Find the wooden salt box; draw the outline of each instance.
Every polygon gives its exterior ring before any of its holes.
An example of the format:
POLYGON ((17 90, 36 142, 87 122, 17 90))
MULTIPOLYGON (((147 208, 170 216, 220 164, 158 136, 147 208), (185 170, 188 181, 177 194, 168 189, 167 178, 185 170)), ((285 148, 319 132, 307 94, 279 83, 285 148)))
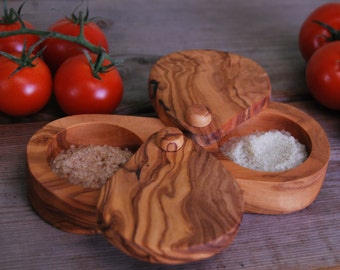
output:
POLYGON ((179 264, 208 258, 228 246, 237 234, 244 212, 267 214, 291 213, 307 207, 317 197, 323 182, 330 154, 328 139, 320 125, 305 113, 291 106, 270 101, 271 87, 268 75, 258 64, 249 59, 235 54, 208 50, 190 50, 170 54, 159 59, 151 69, 149 81, 149 96, 160 119, 115 115, 79 115, 62 118, 48 124, 31 137, 27 147, 27 158, 29 175, 28 195, 34 209, 45 221, 62 230, 80 234, 101 233, 114 245, 126 253, 138 259, 154 263, 179 264), (255 131, 266 131, 272 129, 286 130, 307 147, 308 157, 304 163, 290 170, 272 173, 255 171, 242 167, 227 159, 220 151, 220 146, 233 136, 242 136, 255 131), (71 184, 52 172, 50 162, 57 154, 73 145, 94 145, 105 144, 127 148, 134 152, 133 156, 101 189, 87 188, 71 184))

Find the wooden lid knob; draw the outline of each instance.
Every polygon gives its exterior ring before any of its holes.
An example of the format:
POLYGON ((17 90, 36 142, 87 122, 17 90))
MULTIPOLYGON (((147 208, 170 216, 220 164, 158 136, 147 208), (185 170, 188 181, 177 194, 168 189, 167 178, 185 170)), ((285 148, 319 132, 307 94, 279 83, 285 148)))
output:
POLYGON ((270 78, 264 69, 251 59, 236 54, 213 50, 187 50, 178 51, 162 57, 153 65, 149 77, 149 95, 153 106, 160 119, 165 123, 169 123, 189 132, 191 139, 202 146, 208 146, 217 142, 239 125, 264 109, 270 101, 271 87, 270 78), (193 104, 203 104, 203 114, 196 111, 198 106, 193 104))
POLYGON ((162 129, 157 135, 157 145, 163 150, 169 152, 175 152, 179 150, 183 145, 184 141, 184 136, 182 132, 177 128, 173 127, 169 127, 162 129))
POLYGON ((209 125, 211 123, 212 117, 210 112, 206 106, 202 104, 194 104, 187 108, 185 115, 185 116, 187 123, 194 127, 205 127, 209 125))

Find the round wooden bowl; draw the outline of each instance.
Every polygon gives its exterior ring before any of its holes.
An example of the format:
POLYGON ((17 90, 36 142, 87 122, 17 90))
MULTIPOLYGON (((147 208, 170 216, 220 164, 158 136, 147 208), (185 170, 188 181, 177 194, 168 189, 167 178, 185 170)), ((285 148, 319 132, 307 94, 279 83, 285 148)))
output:
POLYGON ((44 220, 59 229, 73 233, 86 234, 100 233, 97 224, 97 215, 96 206, 100 192, 100 188, 86 188, 82 186, 70 184, 67 180, 59 178, 51 169, 50 162, 62 149, 66 149, 73 145, 104 145, 117 146, 135 151, 151 134, 163 128, 164 124, 160 120, 156 119, 140 117, 109 115, 77 115, 59 119, 48 124, 34 134, 29 141, 27 147, 27 160, 29 176, 28 183, 28 196, 33 208, 44 220))
MULTIPOLYGON (((308 206, 314 201, 318 194, 323 183, 330 155, 330 147, 327 136, 320 125, 312 118, 305 113, 289 105, 273 102, 268 107, 250 119, 241 124, 218 142, 218 146, 222 145, 230 138, 236 136, 243 136, 257 131, 280 130, 285 130, 289 132, 303 144, 306 146, 308 153, 308 158, 301 164, 291 169, 280 172, 263 172, 257 171, 243 167, 226 158, 220 151, 214 153, 234 177, 241 187, 246 205, 244 210, 247 212, 266 214, 281 214, 288 213, 300 210, 308 206)), ((210 151, 217 151, 211 148, 210 151)))
POLYGON ((149 95, 152 103, 159 117, 164 123, 178 127, 195 141, 206 149, 214 153, 237 180, 244 192, 247 212, 270 214, 290 213, 305 208, 314 200, 319 192, 324 179, 330 154, 330 149, 327 136, 317 122, 306 114, 290 106, 277 103, 270 103, 271 85, 268 75, 262 67, 250 59, 236 54, 209 50, 188 50, 169 54, 159 59, 151 69, 149 79, 149 95), (290 170, 275 173, 259 172, 242 167, 229 160, 219 151, 219 147, 231 137, 244 135, 257 131, 264 131, 272 129, 285 129, 307 146, 309 157, 304 163, 290 170))

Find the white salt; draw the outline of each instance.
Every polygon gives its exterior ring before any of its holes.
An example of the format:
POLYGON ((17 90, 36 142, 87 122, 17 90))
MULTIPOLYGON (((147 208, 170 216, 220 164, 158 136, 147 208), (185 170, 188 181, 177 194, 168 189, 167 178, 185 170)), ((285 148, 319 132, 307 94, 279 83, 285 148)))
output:
POLYGON ((223 154, 236 163, 244 167, 260 171, 275 172, 287 170, 295 167, 305 161, 308 155, 307 152, 306 147, 302 144, 287 131, 271 130, 264 132, 257 132, 241 137, 234 137, 221 146, 220 150, 223 154))

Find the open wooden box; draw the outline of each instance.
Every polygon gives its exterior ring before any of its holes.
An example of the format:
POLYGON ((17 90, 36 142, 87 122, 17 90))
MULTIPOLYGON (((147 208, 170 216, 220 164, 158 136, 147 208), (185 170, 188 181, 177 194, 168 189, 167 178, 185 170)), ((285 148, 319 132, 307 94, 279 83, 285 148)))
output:
POLYGON ((160 119, 113 115, 79 115, 62 118, 48 124, 31 137, 27 147, 27 158, 29 174, 28 195, 34 209, 45 221, 62 230, 75 233, 102 233, 112 243, 126 253, 136 258, 155 263, 178 264, 210 257, 229 245, 237 233, 244 212, 267 214, 289 213, 300 210, 311 204, 318 194, 324 180, 330 153, 328 139, 319 124, 305 113, 291 106, 270 101, 271 86, 268 76, 260 66, 251 60, 235 54, 206 50, 191 50, 170 54, 158 60, 150 71, 149 92, 151 101, 160 119), (266 131, 272 129, 285 129, 307 147, 308 157, 304 163, 287 171, 275 173, 259 172, 242 167, 227 159, 220 151, 220 146, 232 136, 241 136, 256 131, 266 131), (129 148, 136 153, 101 189, 88 188, 72 185, 52 172, 49 163, 62 149, 66 149, 73 144, 78 145, 105 144, 129 148))
POLYGON ((168 125, 177 126, 186 132, 188 136, 214 154, 225 166, 241 187, 246 204, 245 211, 254 213, 267 214, 278 214, 289 213, 303 209, 312 203, 320 191, 325 176, 330 154, 330 146, 326 135, 321 126, 313 119, 305 113, 289 105, 270 101, 271 87, 270 80, 266 72, 254 61, 236 54, 206 50, 190 50, 170 54, 160 59, 151 70, 149 84, 149 90, 151 101, 161 120, 168 125), (260 172, 242 167, 227 159, 220 151, 220 146, 230 138, 236 136, 243 136, 258 131, 268 131, 270 130, 284 130, 289 132, 307 147, 308 157, 304 163, 292 169, 281 172, 260 172))
POLYGON ((68 148, 72 145, 107 145, 123 147, 136 151, 145 140, 153 133, 163 128, 164 124, 158 119, 152 119, 141 117, 109 115, 75 115, 56 120, 48 124, 34 134, 27 145, 27 158, 29 174, 28 185, 28 193, 29 199, 33 207, 36 211, 43 219, 57 228, 69 232, 83 234, 100 233, 97 223, 97 212, 96 207, 99 197, 100 189, 94 188, 86 188, 79 185, 72 185, 66 180, 59 177, 51 170, 50 161, 64 149, 68 148), (147 130, 144 126, 148 126, 147 130))

